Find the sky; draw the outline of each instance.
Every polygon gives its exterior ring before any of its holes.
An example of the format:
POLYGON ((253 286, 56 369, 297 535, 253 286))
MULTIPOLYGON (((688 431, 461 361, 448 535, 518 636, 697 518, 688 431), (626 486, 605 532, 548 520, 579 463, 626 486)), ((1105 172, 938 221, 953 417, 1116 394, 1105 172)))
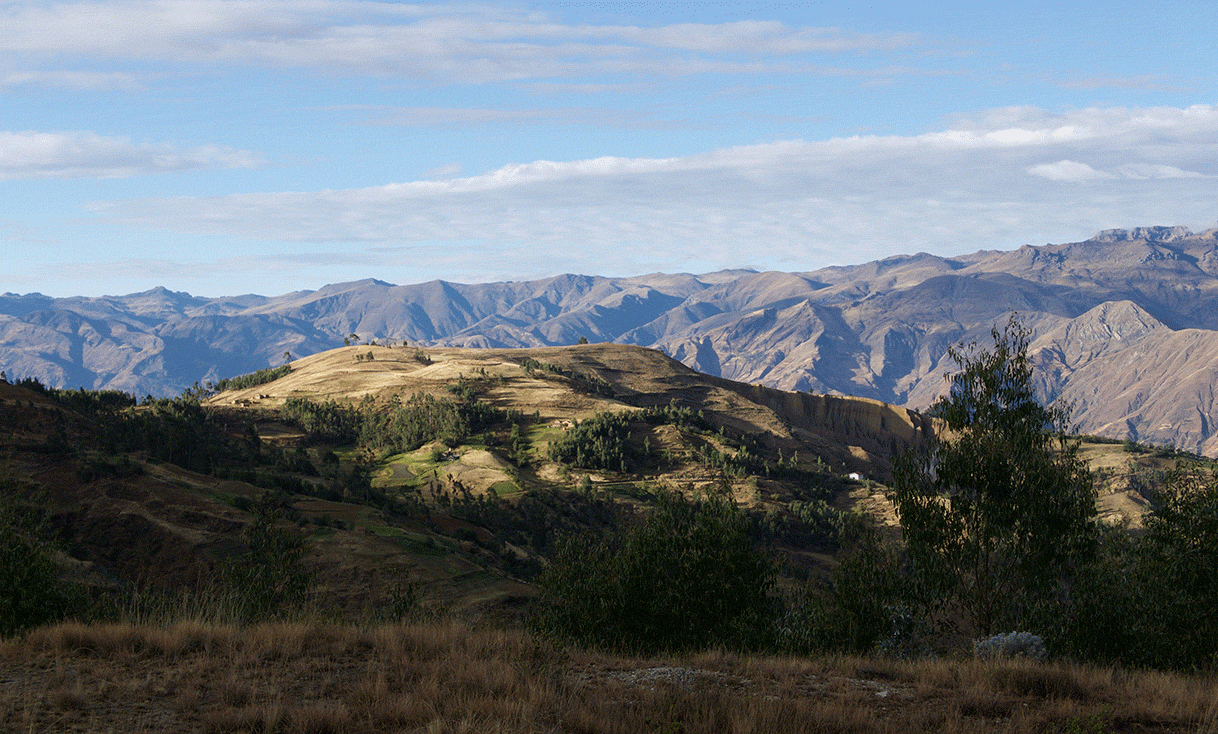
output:
POLYGON ((95 296, 128 294, 160 286, 201 296, 275 295, 368 277, 395 283, 527 281, 567 273, 614 276, 743 268, 800 272, 924 251, 942 255, 1084 240, 1102 229, 1179 224, 1200 232, 1218 224, 1218 3, 1204 2, 702 2, 401 3, 366 0, 121 0, 113 2, 0 2, 0 292, 95 296))

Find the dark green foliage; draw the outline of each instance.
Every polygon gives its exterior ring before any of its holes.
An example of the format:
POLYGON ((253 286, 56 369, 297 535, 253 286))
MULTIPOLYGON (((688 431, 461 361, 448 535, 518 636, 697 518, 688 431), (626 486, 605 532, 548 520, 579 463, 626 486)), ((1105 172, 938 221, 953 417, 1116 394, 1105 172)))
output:
POLYGON ((1130 439, 1120 439, 1089 434, 1078 434, 1077 438, 1085 443, 1114 445, 1126 443, 1130 439))
POLYGON ((568 379, 575 389, 581 392, 598 395, 605 397, 615 397, 615 392, 609 383, 593 375, 588 375, 567 370, 555 365, 528 358, 519 364, 532 376, 543 376, 552 375, 568 379))
POLYGON ((1159 497, 1162 506, 1145 520, 1146 534, 1142 541, 1148 578, 1153 579, 1158 587, 1154 604, 1155 638, 1162 657, 1161 663, 1175 667, 1213 668, 1218 665, 1218 481, 1211 475, 1182 471, 1173 477, 1159 497))
POLYGON ((209 473, 234 450, 226 434, 227 429, 210 410, 193 401, 178 399, 162 399, 146 405, 141 410, 99 415, 100 420, 98 434, 104 454, 119 454, 140 451, 146 452, 150 459, 172 463, 190 470, 209 473))
POLYGON ((962 370, 952 377, 950 393, 936 401, 929 412, 949 428, 932 446, 907 452, 895 465, 893 496, 916 575, 928 600, 955 605, 975 634, 988 635, 1000 629, 1018 629, 1028 610, 1054 595, 1091 543, 1095 509, 1090 472, 1078 455, 1078 443, 1066 440, 1068 415, 1064 409, 1042 406, 1033 393, 1026 332, 1013 317, 1003 331, 993 329, 994 348, 983 350, 976 345, 948 350, 962 370))
POLYGON ((627 472, 631 452, 627 443, 630 433, 630 416, 625 413, 603 412, 594 415, 575 426, 549 445, 549 459, 564 462, 580 468, 627 472))
POLYGON ((138 402, 135 396, 116 390, 87 390, 80 388, 76 390, 54 389, 47 390, 48 394, 56 399, 66 407, 84 413, 94 413, 106 411, 116 411, 135 406, 138 402))
POLYGON ((96 454, 85 454, 77 459, 76 471, 77 477, 81 482, 90 482, 98 479, 113 478, 125 478, 144 474, 144 466, 126 456, 107 456, 96 454))
POLYGON ((1098 557, 1086 567, 1073 591, 1074 607, 1051 641, 1074 655, 1099 662, 1163 668, 1212 671, 1218 667, 1218 480, 1211 474, 1183 468, 1169 477, 1165 487, 1157 494, 1161 506, 1145 519, 1145 535, 1131 538, 1122 529, 1105 533, 1098 557))
POLYGON ((734 649, 751 649, 769 644, 775 610, 772 594, 777 566, 758 552, 749 536, 749 521, 731 499, 711 495, 690 502, 675 492, 660 492, 654 510, 645 523, 607 541, 590 544, 586 538, 570 536, 559 543, 550 567, 540 577, 542 592, 536 624, 543 632, 590 646, 650 653, 722 646, 734 649))
POLYGON ((137 405, 138 401, 134 395, 116 390, 87 390, 82 387, 75 390, 45 387, 36 377, 10 381, 15 385, 52 398, 65 407, 86 414, 92 414, 105 411, 117 411, 137 405))
POLYGON ((909 605, 910 592, 908 580, 902 569, 903 558, 897 548, 881 539, 874 531, 858 532, 852 547, 841 555, 828 584, 811 584, 790 604, 780 626, 780 645, 786 652, 800 654, 829 651, 863 654, 879 648, 900 654, 914 642, 912 629, 916 615, 909 605))
MULTIPOLYGON (((709 442, 703 442, 698 445, 698 453, 704 465, 730 476, 743 477, 751 474, 756 475, 769 476, 774 468, 759 454, 757 445, 745 440, 737 445, 734 452, 722 450, 709 442)), ((722 441, 726 444, 731 442, 726 438, 722 441)))
POLYGON ((1045 632, 1045 640, 1051 650, 1095 663, 1148 665, 1157 656, 1149 649, 1145 626, 1151 621, 1146 615, 1151 609, 1145 606, 1151 591, 1142 554, 1143 547, 1122 528, 1102 528, 1098 533, 1096 553, 1076 574, 1076 582, 1070 590, 1069 605, 1063 610, 1052 610, 1037 628, 1045 632))
MULTIPOLYGON (((241 376, 230 378, 223 378, 215 383, 209 382, 201 384, 197 381, 190 387, 186 388, 181 395, 182 399, 197 401, 202 401, 223 391, 245 389, 274 381, 291 373, 291 367, 287 364, 274 368, 266 368, 241 376)), ((285 353, 285 357, 290 358, 290 353, 285 353)))
POLYGON ((406 581, 396 583, 390 588, 386 597, 379 608, 374 612, 374 619, 380 622, 395 624, 413 620, 421 617, 423 596, 421 586, 418 582, 406 581))
POLYGON ((700 410, 678 405, 675 397, 666 405, 653 405, 649 408, 644 408, 637 413, 638 419, 649 422, 649 424, 661 426, 675 426, 687 431, 713 431, 715 427, 700 410))
POLYGON ((39 504, 13 479, 0 476, 0 637, 11 636, 32 627, 83 614, 87 598, 82 589, 61 579, 61 570, 55 562, 56 543, 48 518, 39 504))
POLYGON ((229 565, 225 574, 224 583, 237 597, 240 616, 247 621, 266 620, 298 610, 306 600, 313 581, 313 574, 303 567, 302 560, 308 549, 302 537, 295 533, 275 526, 279 513, 266 502, 260 502, 254 509, 254 520, 245 534, 248 549, 244 557, 229 565))
POLYGON ((519 422, 513 422, 509 438, 509 456, 512 463, 519 467, 527 466, 531 458, 531 445, 527 437, 522 434, 519 422))
POLYGON ((286 400, 282 409, 282 415, 287 419, 294 422, 315 439, 341 444, 353 443, 358 437, 363 426, 363 418, 358 410, 332 400, 317 402, 302 398, 293 397, 286 400))
MULTIPOLYGON (((501 544, 507 543, 545 555, 553 553, 557 538, 582 532, 605 534, 620 526, 622 519, 616 506, 612 503, 573 492, 531 489, 511 501, 468 492, 459 482, 455 482, 454 494, 442 493, 434 498, 451 516, 491 531, 495 539, 495 550, 500 551, 504 561, 514 563, 517 556, 501 544)), ((541 569, 532 562, 509 571, 526 578, 532 578, 541 569)))
MULTIPOLYGON (((218 393, 227 390, 235 390, 246 389, 274 381, 290 374, 292 368, 286 364, 279 367, 262 369, 246 375, 230 378, 224 378, 220 380, 211 387, 211 392, 218 393)), ((290 354, 285 352, 285 357, 290 360, 290 354)))
POLYGON ((459 401, 464 402, 472 402, 476 399, 477 393, 477 388, 474 381, 467 380, 463 375, 459 375, 457 383, 451 383, 446 386, 446 390, 459 401))
POLYGON ((359 438, 361 444, 372 450, 410 451, 436 439, 447 446, 457 446, 469 436, 487 428, 504 417, 502 411, 479 401, 459 402, 438 398, 426 393, 416 393, 404 404, 396 404, 381 412, 366 411, 363 415, 363 423, 359 438))
POLYGON ((748 513, 754 524, 754 536, 760 540, 781 542, 792 547, 807 550, 829 551, 836 550, 843 534, 849 532, 859 522, 858 517, 835 509, 821 498, 809 501, 794 500, 780 507, 772 506, 763 511, 757 510, 748 513))
POLYGON ((20 379, 12 378, 9 380, 11 384, 28 389, 43 395, 48 394, 48 389, 37 377, 27 377, 20 379))

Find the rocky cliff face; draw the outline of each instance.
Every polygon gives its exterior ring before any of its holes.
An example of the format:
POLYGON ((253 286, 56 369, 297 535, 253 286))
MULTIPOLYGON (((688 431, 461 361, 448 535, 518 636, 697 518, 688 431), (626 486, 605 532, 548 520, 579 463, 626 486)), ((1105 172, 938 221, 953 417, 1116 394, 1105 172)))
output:
POLYGON ((1209 395, 1218 325, 1218 229, 1196 234, 1175 226, 1105 231, 1083 242, 947 258, 921 254, 807 273, 726 272, 704 275, 654 275, 620 279, 567 275, 541 281, 471 285, 440 282, 403 286, 368 280, 270 298, 261 296, 203 299, 159 289, 120 298, 53 299, 38 295, 0 295, 0 369, 63 386, 109 387, 142 393, 174 393, 196 381, 244 373, 341 344, 346 336, 444 346, 533 347, 575 343, 579 338, 652 347, 710 375, 787 390, 857 396, 898 406, 923 409, 945 388, 946 349, 955 342, 987 339, 990 328, 1014 310, 1034 332, 1041 388, 1046 396, 1074 400, 1081 430, 1218 453, 1213 427, 1218 418, 1209 395))

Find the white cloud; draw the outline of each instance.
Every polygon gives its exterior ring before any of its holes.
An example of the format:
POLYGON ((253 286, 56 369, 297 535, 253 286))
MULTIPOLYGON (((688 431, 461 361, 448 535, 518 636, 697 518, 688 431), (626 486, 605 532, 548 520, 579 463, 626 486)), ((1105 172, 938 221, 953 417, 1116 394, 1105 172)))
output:
MULTIPOLYGON (((0 9, 0 54, 56 59, 66 55, 93 59, 160 60, 316 69, 370 75, 392 75, 442 82, 481 82, 554 78, 613 73, 676 75, 800 70, 851 73, 855 70, 824 70, 807 62, 809 55, 882 52, 927 43, 918 35, 898 33, 860 34, 832 28, 794 27, 776 22, 743 21, 717 24, 675 24, 653 28, 607 25, 574 25, 553 21, 544 14, 478 5, 410 5, 366 0, 121 0, 114 2, 17 2, 0 9)), ((921 71, 894 66, 860 73, 893 76, 921 71)))
POLYGON ((0 131, 0 180, 63 178, 118 178, 201 169, 230 168, 251 168, 263 164, 261 158, 251 152, 211 145, 192 148, 180 148, 167 144, 135 143, 126 138, 102 136, 86 131, 50 132, 22 131, 0 131))
POLYGON ((1149 179, 1192 178, 1207 178, 1204 174, 1193 171, 1184 170, 1174 166, 1148 163, 1140 163, 1136 164, 1129 164, 1119 167, 1118 171, 1123 175, 1130 178, 1149 179))
POLYGON ((1096 170, 1087 164, 1071 160, 1062 160, 1054 163, 1039 164, 1028 168, 1028 172, 1034 175, 1057 181, 1084 181, 1105 180, 1115 178, 1113 174, 1096 170))
POLYGON ((0 72, 0 89, 18 87, 28 85, 36 85, 75 90, 132 90, 141 88, 142 84, 135 75, 121 72, 81 71, 62 70, 56 71, 26 71, 0 72))
POLYGON ((482 174, 439 180, 418 180, 356 189, 114 201, 93 205, 100 216, 144 228, 225 235, 283 242, 359 242, 424 250, 445 242, 462 244, 487 279, 550 272, 560 263, 582 262, 581 270, 631 272, 645 256, 654 267, 688 268, 691 261, 724 268, 748 263, 796 269, 833 261, 861 261, 897 250, 967 251, 978 247, 1082 238, 1100 229, 1138 224, 1193 224, 1213 221, 1213 193, 1207 177, 1218 174, 1218 105, 1180 109, 1088 109, 1059 114, 1024 108, 992 111, 980 120, 917 136, 865 136, 747 145, 673 158, 601 158, 508 165, 482 174), (1063 184, 1087 180, 1088 186, 1047 186, 1044 179, 1063 184))

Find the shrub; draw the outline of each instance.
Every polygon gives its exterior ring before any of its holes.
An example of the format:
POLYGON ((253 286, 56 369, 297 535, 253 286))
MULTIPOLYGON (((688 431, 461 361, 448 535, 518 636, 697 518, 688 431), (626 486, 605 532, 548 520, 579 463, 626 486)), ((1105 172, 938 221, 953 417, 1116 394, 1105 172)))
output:
POLYGON ((628 468, 630 451, 628 444, 630 419, 625 413, 603 412, 594 415, 581 422, 552 443, 549 448, 549 459, 558 462, 565 462, 579 468, 626 472, 628 468))
POLYGON ((977 657, 983 659, 1007 659, 1019 657, 1024 657, 1041 663, 1047 658, 1047 653, 1044 640, 1040 636, 1027 632, 1012 632, 1004 634, 998 634, 974 641, 974 652, 977 657))
POLYGON ((87 599, 82 589, 61 579, 61 570, 54 560, 55 548, 54 537, 46 517, 24 493, 20 485, 12 478, 0 477, 0 637, 11 636, 32 627, 57 621, 82 612, 87 599))
POLYGON ((229 590, 236 595, 241 617, 248 621, 260 621, 276 617, 302 605, 312 585, 314 575, 303 567, 302 560, 308 549, 304 540, 297 534, 274 526, 278 514, 264 502, 254 508, 255 519, 246 532, 248 550, 244 557, 229 566, 225 575, 225 583, 229 590))
POLYGON ((749 538, 749 523, 734 501, 727 497, 706 496, 690 501, 674 491, 658 492, 656 509, 643 525, 629 530, 614 540, 590 543, 585 538, 572 536, 560 541, 551 565, 540 577, 542 592, 534 624, 544 634, 595 647, 646 652, 704 649, 713 646, 743 649, 759 647, 769 640, 776 609, 770 595, 776 579, 776 565, 759 553, 749 538))
POLYGON ((827 651, 863 654, 876 649, 891 657, 914 657, 925 648, 922 615, 907 603, 909 596, 908 580, 901 573, 902 558, 896 546, 882 540, 876 532, 863 530, 855 540, 853 546, 842 554, 829 583, 809 586, 799 597, 791 601, 779 626, 780 646, 786 653, 801 654, 827 651))
POLYGON ((279 367, 262 369, 246 375, 230 378, 224 378, 218 381, 212 388, 211 392, 216 393, 228 390, 246 389, 268 383, 290 374, 291 370, 290 365, 283 365, 279 367))

